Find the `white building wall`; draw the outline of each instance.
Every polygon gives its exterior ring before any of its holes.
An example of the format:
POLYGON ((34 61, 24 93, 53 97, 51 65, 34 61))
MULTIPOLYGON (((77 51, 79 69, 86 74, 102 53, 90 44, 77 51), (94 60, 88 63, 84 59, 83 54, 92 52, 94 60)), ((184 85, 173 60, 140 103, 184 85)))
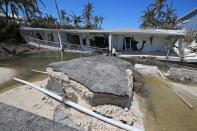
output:
MULTIPOLYGON (((152 44, 149 39, 152 36, 127 36, 130 37, 134 37, 135 40, 139 42, 138 43, 137 46, 139 50, 142 47, 143 41, 147 41, 146 42, 144 45, 143 49, 141 50, 143 53, 156 52, 163 52, 167 50, 166 47, 166 43, 165 45, 166 39, 165 37, 158 36, 154 36, 152 42, 152 44)), ((118 51, 123 51, 124 37, 128 37, 126 36, 118 35, 114 35, 113 38, 113 47, 118 51)))
POLYGON ((165 37, 160 37, 156 36, 158 37, 153 37, 153 40, 151 44, 150 40, 146 40, 148 41, 144 44, 144 47, 142 51, 142 52, 146 53, 153 52, 165 52, 167 50, 166 47, 165 41, 166 41, 165 37))
POLYGON ((60 32, 60 36, 63 44, 66 43, 64 44, 68 43, 68 38, 66 33, 64 33, 60 32))
POLYGON ((54 42, 59 42, 58 33, 57 32, 53 32, 52 34, 54 39, 54 42))
POLYGON ((122 51, 123 49, 123 36, 119 35, 114 35, 113 38, 113 47, 118 51, 122 51))

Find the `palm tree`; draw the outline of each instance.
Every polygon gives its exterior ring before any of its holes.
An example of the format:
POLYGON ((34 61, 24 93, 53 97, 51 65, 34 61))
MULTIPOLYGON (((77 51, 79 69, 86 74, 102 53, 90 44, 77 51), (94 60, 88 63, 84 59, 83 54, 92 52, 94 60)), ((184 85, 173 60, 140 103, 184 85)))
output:
POLYGON ((167 4, 167 9, 165 13, 164 11, 164 17, 163 28, 168 29, 177 28, 176 25, 177 18, 176 14, 176 10, 174 9, 173 8, 173 4, 172 2, 170 6, 168 5, 167 4))
POLYGON ((51 15, 46 14, 45 20, 46 19, 48 25, 53 25, 57 23, 57 18, 55 18, 50 14, 51 15))
POLYGON ((31 21, 33 17, 37 14, 41 15, 41 11, 39 9, 38 3, 40 3, 44 6, 45 6, 44 2, 41 0, 17 0, 20 1, 21 5, 23 6, 23 10, 22 10, 26 17, 28 21, 31 21))
POLYGON ((66 15, 65 20, 66 25, 70 25, 72 21, 72 20, 68 15, 67 17, 66 15))
POLYGON ((66 11, 64 10, 60 10, 60 18, 63 25, 65 23, 66 15, 66 11))
POLYGON ((103 22, 104 18, 103 16, 99 16, 97 15, 93 17, 93 21, 94 21, 95 28, 100 29, 101 29, 101 26, 103 22))
POLYGON ((155 12, 156 15, 157 13, 157 18, 160 18, 162 14, 162 9, 164 8, 166 0, 155 0, 155 3, 150 5, 151 6, 152 6, 155 12))
POLYGON ((77 27, 79 27, 79 24, 83 22, 82 17, 83 16, 77 16, 76 14, 72 13, 71 17, 72 17, 74 25, 77 27))
POLYGON ((92 18, 93 15, 92 15, 94 11, 93 10, 94 8, 92 3, 88 2, 85 6, 84 4, 83 15, 83 17, 86 24, 86 27, 90 27, 91 26, 91 22, 92 18))
POLYGON ((156 22, 154 10, 153 8, 147 7, 146 11, 143 11, 144 15, 141 17, 142 21, 141 26, 140 24, 140 28, 155 28, 156 24, 156 22))
POLYGON ((4 8, 3 9, 4 3, 4 1, 2 0, 0 0, 0 12, 6 14, 6 12, 4 8))
POLYGON ((43 5, 45 4, 41 1, 43 0, 0 0, 0 10, 2 10, 2 11, 5 15, 7 20, 8 20, 10 16, 9 15, 9 8, 12 15, 12 18, 14 18, 14 15, 19 16, 19 13, 20 11, 24 13, 29 20, 35 13, 41 12, 39 11, 38 2, 39 2, 43 4, 43 5))
POLYGON ((160 28, 160 26, 162 23, 163 15, 164 13, 162 9, 166 6, 165 5, 166 0, 155 0, 155 2, 154 3, 149 5, 149 7, 152 7, 154 11, 156 20, 156 27, 154 28, 160 28))

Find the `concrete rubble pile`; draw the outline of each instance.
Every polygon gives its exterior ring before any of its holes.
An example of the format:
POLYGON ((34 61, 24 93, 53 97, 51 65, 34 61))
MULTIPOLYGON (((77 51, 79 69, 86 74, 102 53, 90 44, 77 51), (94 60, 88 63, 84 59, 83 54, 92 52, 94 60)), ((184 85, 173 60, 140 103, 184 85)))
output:
MULTIPOLYGON (((136 122, 139 120, 137 114, 136 109, 133 109, 131 105, 133 99, 135 82, 134 79, 134 75, 131 63, 121 59, 115 57, 109 56, 94 56, 92 57, 87 57, 75 59, 68 61, 57 62, 51 64, 47 67, 47 71, 49 75, 49 79, 47 89, 60 95, 67 99, 79 104, 96 112, 102 115, 130 125, 140 126, 140 122, 136 122)), ((121 130, 110 125, 96 119, 88 116, 69 107, 61 106, 57 107, 57 111, 54 115, 55 120, 59 120, 58 116, 62 117, 61 113, 66 114, 65 121, 60 120, 64 123, 69 121, 86 130, 93 129, 91 130, 96 130, 100 129, 105 130, 121 130)))
POLYGON ((187 82, 192 83, 197 83, 197 71, 195 70, 188 69, 184 68, 171 68, 168 70, 168 75, 166 76, 170 79, 174 81, 180 82, 184 82, 189 83, 187 82))

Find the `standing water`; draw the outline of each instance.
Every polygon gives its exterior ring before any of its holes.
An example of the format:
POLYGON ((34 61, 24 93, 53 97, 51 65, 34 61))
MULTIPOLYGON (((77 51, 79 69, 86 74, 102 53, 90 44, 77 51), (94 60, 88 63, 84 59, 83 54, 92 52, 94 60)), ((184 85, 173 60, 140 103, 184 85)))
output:
MULTIPOLYGON (((44 74, 32 72, 32 69, 35 69, 45 71, 48 64, 59 61, 64 60, 70 60, 76 58, 88 56, 92 55, 94 54, 77 53, 65 52, 63 53, 55 51, 50 51, 48 52, 44 51, 46 52, 41 52, 30 54, 29 54, 18 56, 16 58, 0 62, 0 66, 11 68, 17 71, 17 76, 15 76, 28 81, 32 81, 30 82, 41 80, 46 78, 48 77, 44 74)), ((6 91, 12 88, 16 87, 20 85, 19 83, 12 80, 2 85, 0 85, 0 91, 1 93, 6 91)))
MULTIPOLYGON (((166 86, 167 82, 157 77, 153 76, 143 76, 143 79, 148 95, 145 97, 138 96, 143 113, 145 117, 144 125, 145 123, 145 129, 149 131, 197 131, 197 108, 190 108, 178 98, 172 90, 166 86)), ((38 52, 40 53, 31 54, 23 56, 19 56, 11 60, 3 61, 0 63, 0 67, 2 65, 9 68, 15 69, 18 73, 17 77, 33 82, 44 79, 48 76, 38 73, 31 72, 31 69, 44 70, 49 63, 56 62, 62 60, 70 60, 76 58, 87 56, 91 56, 93 54, 72 53, 68 53, 64 52, 62 55, 60 52, 38 52)), ((15 87, 19 86, 20 84, 14 81, 10 81, 4 85, 0 85, 0 92, 3 92, 15 87)), ((157 64, 149 62, 145 64, 154 65, 158 65, 162 71, 166 71, 168 68, 168 64, 163 63, 157 64)), ((132 61, 133 65, 140 62, 137 62, 132 61)), ((180 66, 175 64, 175 68, 180 66)))
MULTIPOLYGON (((144 83, 144 87, 147 95, 143 97, 142 96, 138 96, 138 100, 140 101, 140 105, 142 109, 142 111, 145 117, 144 122, 146 131, 197 131, 197 107, 191 108, 182 101, 168 85, 170 84, 169 82, 157 76, 146 75, 141 77, 144 83)), ((175 63, 160 62, 148 61, 150 62, 144 61, 140 61, 128 60, 130 61, 134 64, 135 63, 140 63, 142 64, 158 66, 161 71, 161 72, 165 72, 171 67, 180 68, 184 67, 185 68, 190 68, 194 70, 196 70, 196 65, 182 65, 175 63)), ((197 84, 193 84, 191 85, 196 87, 197 89, 197 84)), ((187 84, 190 85, 192 84, 187 84)))

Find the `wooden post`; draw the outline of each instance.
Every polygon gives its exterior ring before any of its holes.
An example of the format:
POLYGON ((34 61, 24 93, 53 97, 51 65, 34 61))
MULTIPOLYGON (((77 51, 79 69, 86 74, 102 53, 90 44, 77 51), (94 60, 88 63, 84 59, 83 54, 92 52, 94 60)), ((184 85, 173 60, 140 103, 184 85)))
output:
POLYGON ((58 31, 58 38, 60 46, 60 49, 62 52, 63 48, 61 38, 59 30, 58 31))
POLYGON ((179 53, 180 61, 183 61, 184 59, 184 50, 182 40, 182 38, 180 38, 179 41, 179 53))

